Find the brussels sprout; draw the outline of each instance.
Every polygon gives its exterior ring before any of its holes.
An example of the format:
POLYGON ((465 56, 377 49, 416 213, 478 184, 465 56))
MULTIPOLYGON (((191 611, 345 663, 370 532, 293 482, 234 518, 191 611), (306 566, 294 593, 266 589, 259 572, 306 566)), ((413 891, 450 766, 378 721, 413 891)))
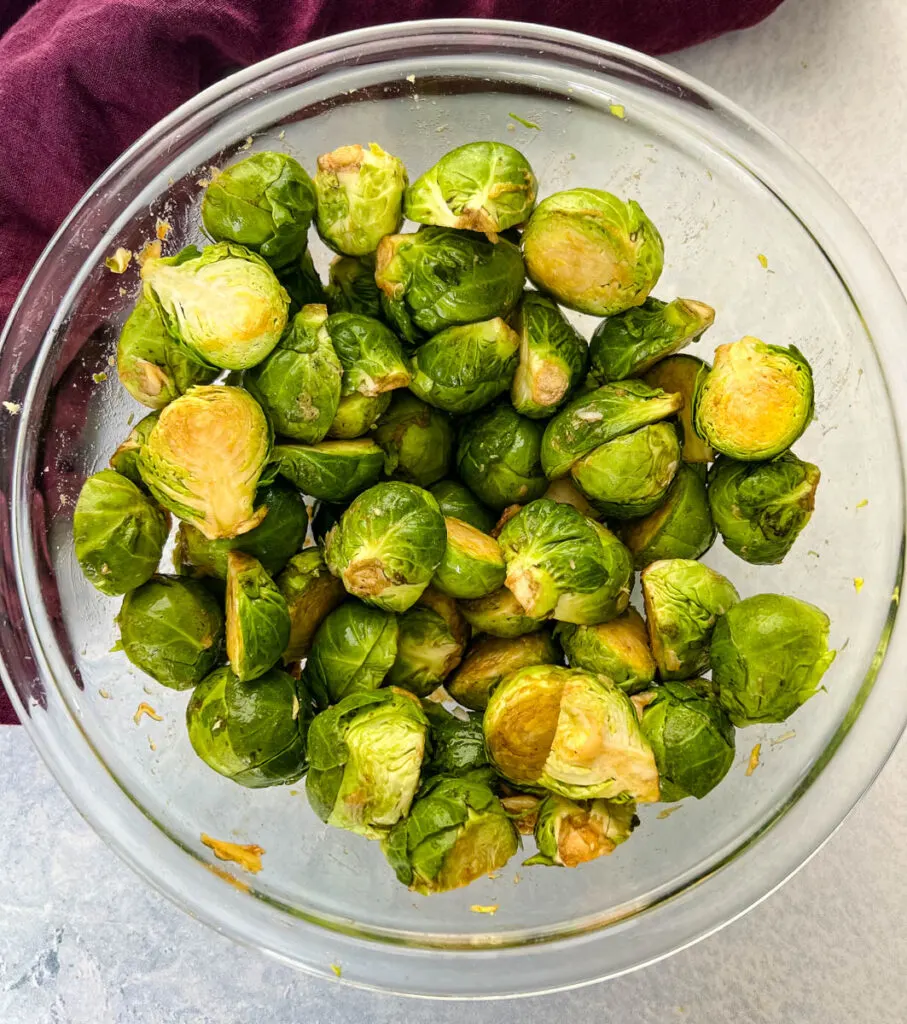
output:
POLYGON ((264 259, 242 246, 230 243, 220 243, 208 247, 197 257, 181 261, 179 256, 147 259, 141 270, 145 297, 155 304, 169 333, 208 365, 230 370, 242 370, 256 365, 272 351, 280 339, 287 322, 289 297, 264 259))
POLYGON ((396 688, 378 691, 352 693, 336 705, 317 715, 309 732, 310 769, 306 781, 306 791, 313 810, 324 822, 372 838, 379 838, 409 812, 418 784, 427 741, 428 722, 417 698, 396 688))
POLYGON ((474 142, 459 147, 449 152, 406 190, 404 213, 407 218, 418 223, 483 232, 491 236, 520 224, 528 218, 534 204, 537 191, 537 181, 526 158, 510 145, 494 142, 474 142))
POLYGON ((356 393, 341 398, 334 418, 328 430, 327 437, 331 439, 349 440, 359 438, 373 429, 390 404, 393 392, 386 392, 373 397, 356 393))
POLYGON ((554 633, 562 646, 570 666, 607 677, 624 692, 632 694, 647 687, 655 677, 656 666, 649 644, 645 621, 634 608, 628 607, 624 613, 608 622, 590 626, 580 626, 564 623, 558 624, 554 633))
POLYGON ((382 238, 399 230, 403 219, 403 197, 408 181, 406 170, 402 162, 373 142, 366 148, 358 144, 344 146, 318 157, 315 184, 317 195, 316 225, 319 235, 336 252, 352 256, 363 256, 374 252, 382 238))
POLYGON ((460 776, 490 768, 485 748, 481 714, 452 714, 439 704, 427 701, 422 705, 430 725, 430 755, 425 765, 425 774, 432 775, 460 776))
POLYGON ((387 475, 426 487, 438 481, 449 470, 453 455, 454 433, 452 424, 447 414, 421 401, 408 391, 403 390, 394 395, 389 408, 379 420, 373 436, 385 453, 384 468, 387 475))
POLYGON ((633 575, 630 553, 606 528, 584 517, 571 506, 540 498, 527 505, 504 525, 499 540, 507 565, 506 585, 531 617, 540 618, 551 615, 558 620, 580 624, 595 624, 615 617, 627 607, 633 575))
POLYGON ((719 346, 716 351, 714 365, 710 371, 700 371, 693 398, 693 420, 697 433, 719 452, 741 461, 759 461, 773 458, 791 447, 802 434, 813 417, 814 399, 812 371, 805 357, 794 347, 786 348, 765 344, 758 339, 748 336, 735 343, 719 346))
POLYGON ((502 588, 483 598, 463 601, 459 606, 466 620, 475 631, 503 638, 514 638, 537 632, 544 626, 544 618, 531 617, 507 587, 502 588))
POLYGON ((539 459, 543 430, 542 425, 517 413, 508 404, 502 404, 472 419, 463 426, 457 450, 457 468, 464 481, 485 504, 498 511, 511 504, 531 501, 541 496, 548 485, 539 459))
POLYGON ((710 662, 709 649, 716 621, 740 599, 733 585, 722 575, 694 560, 676 558, 653 562, 641 574, 648 629, 652 650, 662 680, 683 680, 692 678, 708 669, 710 662))
POLYGON ((713 449, 695 432, 692 421, 693 396, 699 371, 708 372, 710 365, 693 355, 680 354, 667 357, 659 362, 642 376, 645 383, 651 387, 668 393, 681 394, 683 403, 677 414, 683 438, 682 459, 691 464, 700 464, 712 462, 715 456, 713 449))
POLYGON ((338 607, 346 596, 342 583, 329 573, 321 548, 313 547, 294 555, 275 581, 287 604, 290 621, 290 636, 282 657, 284 663, 288 665, 307 656, 311 647, 314 635, 326 617, 338 607))
POLYGON ((616 802, 599 799, 581 803, 558 795, 549 795, 539 805, 534 833, 539 853, 524 862, 524 866, 540 865, 574 867, 611 853, 628 838, 639 822, 634 802, 616 802))
POLYGON ((126 439, 115 451, 109 461, 110 467, 144 490, 144 484, 139 469, 139 453, 142 446, 146 441, 159 417, 159 413, 155 412, 146 416, 135 425, 126 439))
POLYGON ((726 776, 735 758, 735 731, 727 715, 714 701, 701 696, 688 683, 666 682, 651 691, 642 716, 642 730, 652 747, 659 773, 662 802, 673 802, 691 796, 702 799, 726 776))
POLYGON ((85 479, 74 510, 73 527, 75 554, 84 575, 100 591, 109 596, 124 594, 145 583, 156 571, 169 530, 168 517, 129 479, 113 470, 103 470, 85 479))
POLYGON ((410 382, 411 375, 398 340, 391 330, 379 320, 359 314, 342 312, 330 315, 324 323, 321 335, 329 337, 343 368, 341 395, 348 396, 357 393, 370 397, 407 386, 410 382))
POLYGON ((611 316, 642 303, 657 282, 663 268, 663 243, 658 231, 635 201, 624 202, 607 192, 584 187, 554 194, 542 201, 532 215, 521 239, 527 273, 537 287, 571 309, 598 316, 611 316))
POLYGON ((284 266, 301 256, 306 248, 308 229, 314 216, 316 202, 315 189, 311 178, 295 159, 283 153, 268 151, 249 156, 221 171, 206 189, 201 209, 202 220, 206 232, 215 242, 234 242, 258 253, 275 267, 284 266))
POLYGON ((380 477, 384 463, 384 452, 372 439, 361 438, 352 440, 332 440, 313 445, 278 445, 273 448, 271 459, 278 472, 305 493, 319 500, 337 503, 347 501, 376 482, 380 477))
POLYGON ((227 579, 227 556, 230 550, 242 551, 256 558, 268 573, 273 575, 281 571, 292 556, 302 548, 309 525, 308 511, 303 498, 296 490, 280 483, 259 487, 255 497, 255 506, 267 509, 267 513, 260 525, 239 537, 231 539, 209 540, 197 529, 185 523, 180 524, 176 542, 176 560, 181 572, 188 575, 209 576, 227 579))
POLYGON ((650 388, 640 381, 629 380, 609 384, 577 397, 555 415, 546 427, 541 444, 541 464, 549 480, 567 475, 575 462, 607 442, 673 415, 682 407, 683 399, 680 394, 671 394, 650 388))
POLYGON ((231 538, 250 531, 261 523, 267 511, 263 505, 253 510, 253 501, 260 476, 268 460, 271 444, 269 425, 261 408, 248 392, 238 387, 210 385, 192 389, 163 409, 139 455, 139 466, 143 481, 157 501, 181 520, 197 527, 207 539, 231 538))
POLYGON ((429 488, 430 493, 436 498, 443 516, 456 518, 485 533, 490 533, 495 524, 495 515, 485 507, 465 485, 453 480, 442 480, 429 488))
POLYGON ((562 664, 563 659, 560 649, 547 631, 511 638, 484 636, 475 641, 469 648, 463 661, 445 682, 445 687, 450 696, 466 707, 476 711, 484 711, 491 693, 504 677, 520 669, 537 665, 562 664))
POLYGON ((290 619, 286 600, 270 576, 253 556, 237 551, 230 551, 227 557, 226 632, 227 654, 232 670, 241 681, 246 682, 258 678, 274 666, 286 649, 290 636, 290 619))
POLYGON ((201 583, 172 576, 156 575, 126 595, 117 618, 123 650, 130 662, 162 684, 176 690, 188 689, 199 683, 224 659, 224 616, 219 604, 201 583))
POLYGON ((293 319, 276 349, 259 365, 245 374, 244 381, 266 411, 277 433, 311 445, 324 438, 337 412, 340 399, 343 368, 329 337, 320 329, 327 317, 326 306, 310 305, 304 307, 293 319))
POLYGON ((373 256, 359 257, 341 256, 334 259, 329 268, 329 281, 326 291, 328 308, 331 313, 346 312, 359 314, 378 319, 382 318, 381 292, 375 281, 375 260, 373 256))
POLYGON ((836 652, 828 649, 829 619, 821 610, 810 604, 788 596, 765 594, 745 599, 732 607, 718 622, 712 640, 713 680, 719 691, 719 701, 736 726, 784 721, 818 690, 822 677, 834 660, 836 652))
POLYGON ((301 257, 287 266, 274 270, 277 278, 288 294, 290 299, 289 314, 291 318, 307 305, 324 305, 327 300, 326 291, 316 268, 310 251, 307 247, 301 257))
POLYGON ((509 315, 521 296, 524 280, 523 262, 517 247, 503 239, 494 244, 472 233, 437 227, 426 227, 414 234, 390 235, 382 239, 377 251, 376 282, 385 295, 384 310, 406 339, 416 341, 422 336, 435 334, 450 326, 472 323, 509 315))
POLYGON ((200 362, 190 349, 176 341, 169 333, 156 306, 146 298, 141 298, 125 323, 119 337, 116 357, 117 371, 120 381, 132 397, 145 406, 159 410, 194 385, 210 383, 218 372, 200 362))
POLYGON ((414 605, 441 563, 446 545, 446 529, 436 501, 426 491, 407 483, 391 482, 377 484, 357 497, 328 535, 326 542, 326 560, 333 574, 341 578, 348 592, 370 604, 389 611, 401 612, 414 605))
POLYGON ((460 662, 466 646, 466 635, 462 632, 455 632, 448 621, 436 611, 422 604, 418 604, 399 616, 399 636, 396 658, 387 678, 389 684, 408 690, 421 697, 426 697, 439 687, 447 676, 460 662))
POLYGON ((695 300, 678 298, 668 303, 649 297, 643 304, 602 321, 593 333, 590 343, 590 368, 593 375, 602 383, 620 380, 639 375, 659 361, 698 339, 714 322, 715 312, 713 308, 695 300))
POLYGON ((313 712, 308 696, 289 674, 274 668, 251 682, 240 681, 229 667, 222 667, 211 673, 195 689, 187 707, 186 718, 190 742, 197 755, 216 772, 243 786, 257 788, 294 783, 305 773, 307 767, 306 750, 307 735, 313 712))
POLYGON ((526 291, 513 318, 513 325, 520 338, 519 362, 513 381, 511 395, 513 406, 519 413, 534 418, 550 417, 579 385, 585 376, 589 359, 588 344, 564 317, 554 302, 538 293, 526 291))
POLYGON ((502 868, 518 849, 519 839, 515 828, 500 802, 486 782, 469 777, 453 777, 441 775, 429 780, 421 789, 408 816, 391 829, 384 843, 384 851, 399 880, 416 892, 427 895, 451 890, 467 885, 481 876, 502 868))
POLYGON ((551 482, 542 496, 547 499, 572 506, 583 515, 594 520, 599 520, 603 517, 601 512, 595 508, 569 478, 561 477, 551 482))
POLYGON ((819 467, 800 460, 790 451, 769 463, 738 462, 722 456, 709 473, 708 499, 712 514, 726 546, 741 558, 753 564, 776 564, 782 561, 811 517, 820 476, 819 467))
POLYGON ((399 636, 398 620, 393 614, 352 601, 347 601, 331 612, 317 629, 304 670, 304 677, 318 705, 324 707, 338 702, 353 693, 376 690, 384 683, 397 655, 399 636))
POLYGON ((449 596, 460 599, 483 597, 500 588, 504 583, 506 571, 503 555, 496 540, 459 519, 446 517, 447 543, 443 559, 433 579, 434 585, 449 596))
POLYGON ((510 674, 491 694, 484 718, 486 746, 491 762, 504 777, 518 786, 539 786, 572 799, 598 798, 654 802, 659 798, 658 777, 653 753, 640 729, 636 713, 628 697, 605 678, 581 671, 553 666, 535 666, 510 674))
POLYGON ((316 503, 314 514, 312 518, 312 530, 315 541, 323 547, 328 533, 339 521, 347 505, 320 501, 316 503))

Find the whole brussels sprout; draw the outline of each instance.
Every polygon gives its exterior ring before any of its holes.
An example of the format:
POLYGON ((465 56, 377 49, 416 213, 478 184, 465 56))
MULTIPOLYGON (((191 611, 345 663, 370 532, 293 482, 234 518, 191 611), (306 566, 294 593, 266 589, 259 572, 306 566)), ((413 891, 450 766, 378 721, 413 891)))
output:
POLYGON ((639 570, 656 561, 675 558, 698 559, 712 546, 716 535, 716 529, 710 511, 705 482, 694 468, 683 462, 680 467, 662 505, 647 516, 626 523, 620 537, 633 555, 634 567, 639 570))
POLYGON ((485 748, 481 715, 464 713, 456 714, 447 711, 443 706, 426 700, 422 706, 430 725, 430 755, 424 767, 427 776, 437 775, 460 776, 483 770, 490 771, 485 748))
POLYGON ((624 613, 608 622, 589 626, 580 626, 564 623, 558 624, 554 633, 562 646, 570 666, 606 677, 626 693, 633 694, 647 687, 655 678, 656 666, 649 644, 645 621, 634 608, 628 607, 624 613))
POLYGON ((408 815, 391 829, 383 845, 385 853, 400 882, 424 895, 452 890, 469 884, 476 879, 503 867, 519 848, 519 837, 511 820, 488 784, 471 777, 454 777, 438 775, 423 785, 408 815))
POLYGON ((506 585, 531 617, 540 618, 550 615, 559 620, 581 624, 595 624, 615 617, 627 607, 633 576, 630 553, 606 528, 584 517, 571 506, 540 498, 527 505, 504 525, 499 540, 507 565, 506 585))
POLYGON ((692 678, 707 670, 710 664, 710 645, 715 624, 739 599, 737 591, 724 576, 694 560, 677 558, 656 561, 643 570, 641 577, 650 642, 660 677, 664 680, 684 680, 692 678))
POLYGON ((700 371, 693 399, 693 420, 697 433, 718 451, 740 461, 759 461, 773 458, 791 447, 802 434, 813 417, 814 397, 812 371, 805 357, 794 347, 786 348, 766 344, 748 335, 736 343, 719 346, 716 351, 714 365, 710 371, 700 371))
POLYGON ((680 443, 672 423, 659 422, 622 436, 600 446, 573 464, 570 475, 579 488, 608 518, 627 519, 649 514, 663 504, 681 461, 680 443))
POLYGON ((406 692, 392 689, 353 693, 315 717, 309 732, 310 769, 306 781, 306 792, 314 812, 328 824, 347 829, 371 839, 379 838, 409 812, 418 785, 427 742, 428 722, 417 698, 406 692))
POLYGON ((384 470, 387 475, 425 487, 437 482, 448 472, 453 456, 454 430, 450 419, 446 413, 423 402, 406 389, 395 393, 388 409, 380 418, 373 434, 374 439, 384 451, 384 470))
POLYGON ((541 496, 547 485, 540 458, 543 429, 540 423, 519 415, 510 405, 502 404, 473 418, 463 426, 457 449, 457 469, 465 482, 485 504, 498 511, 512 504, 531 501, 541 496))
POLYGON ((513 381, 511 396, 513 406, 519 413, 534 418, 550 417, 579 385, 585 377, 589 359, 589 348, 585 340, 564 317, 555 303, 538 293, 526 291, 513 317, 513 326, 520 338, 519 362, 513 381))
POLYGON ((232 370, 247 369, 262 361, 276 346, 287 324, 289 297, 264 259, 240 245, 225 242, 206 247, 197 257, 181 260, 180 256, 148 259, 141 269, 145 297, 156 306, 169 333, 209 366, 232 370))
POLYGON ((255 558, 243 552, 231 551, 227 557, 226 622, 226 636, 227 654, 232 670, 241 681, 246 682, 258 678, 274 666, 286 649, 290 636, 290 619, 286 600, 270 576, 255 558))
POLYGON ((453 480, 441 480, 428 489, 437 502, 443 516, 456 518, 485 533, 490 533, 495 524, 495 515, 485 507, 465 485, 453 480))
POLYGON ((352 256, 364 256, 374 252, 382 238, 399 230, 403 219, 403 197, 408 181, 406 170, 402 162, 374 143, 370 143, 367 149, 360 145, 346 145, 318 157, 315 184, 317 195, 317 210, 316 223, 319 236, 336 252, 352 256))
POLYGON ((329 337, 320 330, 328 315, 324 305, 307 305, 295 316, 274 351, 262 362, 245 375, 244 382, 266 411, 277 433, 310 444, 318 443, 325 436, 337 412, 340 399, 343 368, 329 337))
POLYGON ((126 595, 117 618, 123 650, 130 662, 162 684, 176 690, 188 689, 199 683, 224 659, 224 616, 219 604, 202 583, 173 576, 156 575, 126 595))
POLYGON ((657 363, 642 376, 643 381, 651 387, 682 396, 683 403, 677 414, 683 440, 682 457, 685 462, 696 465, 712 462, 715 456, 713 449, 696 433, 692 421, 693 395, 700 372, 708 372, 711 367, 701 359, 687 354, 679 354, 665 358, 657 363))
POLYGON ((567 475, 574 463, 601 445, 673 415, 682 407, 683 397, 679 394, 669 394, 649 387, 640 381, 626 380, 605 385, 597 390, 580 395, 558 412, 545 428, 541 448, 541 464, 549 480, 567 475))
POLYGON ((221 171, 206 188, 201 209, 202 221, 206 232, 215 242, 234 242, 258 253, 274 267, 285 266, 302 255, 306 248, 308 230, 315 212, 315 189, 310 177, 296 160, 284 153, 265 151, 247 157, 221 171))
POLYGON ((445 680, 445 688, 452 698, 466 707, 476 711, 484 711, 491 693, 506 676, 522 668, 548 664, 555 665, 562 664, 563 656, 557 644, 546 630, 534 634, 510 638, 483 636, 472 643, 459 667, 445 680))
POLYGON ((222 667, 209 674, 195 689, 187 707, 186 718, 190 742, 196 754, 217 773, 245 787, 260 788, 293 783, 303 776, 307 768, 307 735, 313 712, 309 698, 289 674, 274 668, 251 682, 240 681, 229 667, 222 667))
POLYGON ((359 438, 373 429, 390 404, 394 392, 385 392, 376 396, 365 396, 358 392, 341 398, 336 414, 329 428, 327 436, 332 439, 346 440, 359 438))
POLYGON ((142 446, 146 441, 158 419, 159 414, 155 412, 146 416, 133 427, 125 441, 119 445, 109 460, 110 467, 144 490, 144 486, 139 469, 139 453, 142 446))
POLYGON ((315 633, 303 675, 318 705, 323 708, 338 702, 353 693, 377 690, 384 682, 396 658, 400 633, 397 618, 393 614, 353 601, 347 601, 328 614, 315 633))
POLYGON ((595 520, 603 519, 602 513, 594 507, 569 478, 562 477, 550 482, 542 497, 563 504, 570 505, 586 517, 595 520))
POLYGON ((538 809, 534 832, 538 853, 524 862, 524 866, 540 865, 574 867, 611 853, 628 838, 639 822, 634 802, 616 802, 599 799, 579 802, 553 794, 545 797, 538 809))
POLYGON ((232 538, 250 531, 261 523, 267 512, 266 507, 252 508, 258 482, 270 455, 271 435, 268 422, 260 406, 249 393, 238 387, 210 385, 192 389, 164 409, 139 453, 139 466, 143 481, 157 501, 181 520, 197 527, 207 539, 232 538))
POLYGON ((622 801, 656 802, 659 796, 658 775, 652 750, 641 732, 634 707, 627 696, 603 677, 582 671, 554 666, 535 666, 510 674, 491 694, 484 718, 486 748, 491 762, 502 775, 517 786, 539 786, 572 799, 618 799, 622 801))
POLYGON ((375 281, 375 260, 373 256, 356 257, 340 256, 334 259, 329 268, 329 280, 326 291, 328 308, 331 313, 345 312, 356 313, 378 319, 382 318, 381 292, 375 281))
POLYGON ((504 587, 485 597, 461 601, 460 608, 465 618, 474 631, 502 638, 514 638, 537 632, 543 628, 544 619, 530 616, 509 589, 504 587))
POLYGON ((135 308, 126 321, 119 336, 116 359, 117 371, 120 381, 132 397, 149 408, 159 410, 194 385, 210 383, 217 375, 217 370, 203 364, 190 349, 176 341, 169 333, 156 306, 146 298, 140 298, 135 308))
POLYGON ((662 359, 676 352, 700 337, 714 322, 715 312, 713 308, 697 300, 679 298, 667 303, 649 297, 643 304, 602 321, 593 333, 589 348, 591 373, 602 383, 626 379, 639 375, 662 359))
POLYGON ((702 697, 689 684, 668 681, 652 690, 642 716, 642 730, 653 749, 659 773, 662 802, 675 802, 691 795, 700 800, 722 781, 732 766, 735 756, 735 730, 727 715, 715 701, 702 697))
POLYGON ((782 722, 818 691, 822 677, 836 657, 836 651, 828 649, 829 618, 819 609, 803 601, 783 595, 765 594, 748 598, 736 604, 717 622, 712 641, 713 680, 719 691, 719 701, 737 727, 754 724, 782 722))
POLYGON ((290 636, 282 656, 284 664, 288 665, 298 661, 308 655, 315 633, 327 616, 339 606, 346 596, 342 583, 329 573, 321 548, 313 547, 294 555, 275 581, 287 604, 290 621, 290 636))
POLYGON ((384 452, 372 439, 361 438, 352 440, 332 440, 313 445, 276 445, 272 451, 271 460, 279 474, 289 480, 303 492, 321 501, 337 503, 344 502, 376 483, 381 475, 384 463, 384 452))
POLYGON ((483 232, 491 236, 523 223, 528 217, 534 204, 537 191, 537 181, 529 163, 519 151, 508 145, 495 142, 474 142, 459 147, 449 152, 406 190, 404 213, 407 218, 418 223, 483 232))
POLYGON ((306 248, 300 258, 284 267, 275 269, 275 273, 279 281, 289 295, 290 300, 289 317, 293 317, 306 305, 324 305, 327 300, 326 290, 315 266, 310 250, 306 248))
POLYGON ((169 530, 169 518, 148 496, 126 477, 108 468, 88 477, 82 487, 74 510, 73 531, 75 554, 84 575, 99 591, 109 596, 124 594, 145 583, 156 572, 169 530))
POLYGON ((390 482, 376 485, 358 495, 326 538, 326 560, 331 571, 342 580, 348 592, 370 604, 389 611, 401 612, 414 605, 441 563, 446 545, 446 528, 436 502, 429 493, 413 485, 400 482, 390 482))
POLYGON ((579 188, 553 194, 541 202, 532 215, 521 239, 527 273, 536 286, 569 308, 597 316, 611 316, 643 303, 661 275, 663 264, 663 243, 658 231, 635 201, 624 202, 606 191, 579 188))
POLYGON ((464 630, 456 630, 439 612, 422 604, 418 604, 399 615, 399 636, 396 657, 387 678, 389 684, 405 689, 421 697, 426 697, 439 687, 450 672, 460 663, 465 649, 467 636, 464 630))
POLYGON ((361 314, 341 312, 332 314, 325 321, 322 333, 329 337, 343 368, 341 395, 346 396, 356 393, 371 397, 406 386, 410 383, 411 375, 398 340, 391 330, 379 320, 361 314))
POLYGON ((712 515, 726 546, 744 560, 753 564, 776 564, 782 561, 811 517, 820 476, 818 466, 799 460, 792 452, 786 452, 776 460, 766 463, 739 462, 722 456, 709 473, 708 499, 712 515))
POLYGON ((480 598, 491 593, 503 586, 506 573, 505 563, 500 547, 495 539, 458 519, 445 517, 447 543, 443 559, 433 578, 434 585, 445 594, 457 599, 480 598))

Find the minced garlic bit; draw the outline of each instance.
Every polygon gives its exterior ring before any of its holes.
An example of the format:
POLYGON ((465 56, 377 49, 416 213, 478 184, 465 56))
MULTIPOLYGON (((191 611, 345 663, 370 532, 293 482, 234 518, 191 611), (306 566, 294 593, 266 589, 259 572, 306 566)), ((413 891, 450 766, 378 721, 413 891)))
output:
POLYGON ((156 222, 155 232, 158 240, 164 241, 171 230, 171 226, 169 222, 159 218, 156 222))
POLYGON ((103 689, 99 689, 98 692, 99 696, 107 700, 111 699, 111 694, 107 690, 103 689))
POLYGON ((747 777, 751 776, 760 764, 761 743, 757 743, 752 749, 745 774, 747 777))
POLYGON ((247 136, 243 144, 239 149, 243 151, 249 150, 253 144, 253 137, 251 136, 247 136))
POLYGON ((92 379, 94 383, 99 384, 105 382, 108 378, 107 372, 98 372, 92 374, 92 379))
POLYGON ((864 584, 864 578, 860 577, 854 577, 853 580, 853 585, 855 590, 858 595, 863 588, 864 584))
POLYGON ((481 914, 494 915, 497 911, 500 905, 483 905, 475 904, 470 907, 471 912, 481 914))
POLYGON ((760 253, 756 255, 760 264, 764 269, 768 269, 768 259, 764 254, 760 253))
POLYGON ((142 266, 150 259, 157 259, 161 257, 162 250, 161 241, 156 239, 147 243, 143 248, 137 258, 139 265, 142 266))
POLYGON ((856 504, 855 509, 861 509, 865 507, 869 504, 868 499, 864 498, 856 504))
POLYGON ((287 130, 283 129, 278 133, 278 139, 280 140, 284 140, 286 136, 286 131, 287 130))
POLYGON ((212 850, 216 857, 220 860, 234 862, 241 868, 249 873, 256 874, 262 869, 262 855, 267 851, 255 844, 239 844, 215 839, 203 833, 200 837, 203 844, 212 850))
POLYGON ((3 407, 9 414, 14 416, 19 414, 21 410, 21 404, 4 400, 2 403, 3 407))
POLYGON ((331 963, 330 965, 331 969, 338 979, 342 976, 342 968, 340 964, 336 963, 331 963))
POLYGON ((657 819, 666 819, 674 813, 682 808, 682 804, 678 804, 671 807, 665 808, 659 812, 656 816, 657 819))
POLYGON ((116 274, 121 274, 126 271, 132 259, 133 253, 129 250, 120 246, 113 254, 105 259, 105 266, 112 272, 116 274))
POLYGON ((204 866, 211 872, 241 891, 249 893, 251 888, 244 882, 235 877, 233 874, 213 864, 205 864, 204 866))
POLYGON ((146 702, 139 703, 139 705, 133 717, 133 719, 136 725, 140 724, 142 717, 146 715, 155 721, 163 721, 162 717, 157 713, 155 709, 146 702))
POLYGON ((770 739, 771 746, 775 746, 784 743, 791 739, 795 738, 796 734, 795 730, 790 730, 777 737, 770 739))
POLYGON ((407 76, 406 77, 406 81, 412 84, 414 84, 416 80, 416 78, 415 74, 411 74, 407 76))
POLYGON ((609 108, 611 115, 619 119, 624 119, 626 115, 625 107, 620 104, 611 104, 609 108))
POLYGON ((152 737, 149 734, 147 738, 148 739, 149 747, 152 752, 156 751, 157 747, 152 737))
POLYGON ((513 884, 519 884, 521 881, 521 876, 518 872, 516 875, 515 873, 513 880, 513 884))

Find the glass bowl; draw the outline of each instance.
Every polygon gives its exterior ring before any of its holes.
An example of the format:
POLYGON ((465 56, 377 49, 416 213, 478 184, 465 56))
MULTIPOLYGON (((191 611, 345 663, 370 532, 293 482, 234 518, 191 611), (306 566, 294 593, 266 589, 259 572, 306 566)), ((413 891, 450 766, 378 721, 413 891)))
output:
POLYGON ((132 147, 84 197, 37 264, 10 319, 0 355, 2 503, 3 679, 33 740, 73 802, 106 840, 149 882, 212 927, 302 968, 364 986, 435 996, 495 996, 547 991, 611 977, 658 959, 729 922, 778 886, 826 840, 878 773, 905 725, 905 626, 896 620, 904 541, 903 415, 891 397, 905 392, 905 302, 879 254, 852 214, 819 176, 753 119, 695 81, 649 58, 577 34, 506 22, 450 21, 386 26, 314 42, 232 76, 170 115, 132 147), (740 731, 737 761, 726 781, 704 801, 688 800, 668 816, 660 806, 645 808, 639 832, 613 855, 574 871, 520 867, 520 856, 495 877, 443 896, 419 897, 397 883, 377 845, 320 824, 307 806, 302 786, 250 792, 216 775, 194 756, 184 731, 185 694, 166 690, 134 670, 114 647, 116 602, 99 595, 81 576, 72 552, 72 509, 84 476, 101 468, 140 410, 120 387, 112 363, 118 329, 140 289, 135 263, 120 277, 105 269, 104 258, 120 246, 137 252, 168 221, 167 252, 198 238, 198 201, 209 168, 258 149, 284 148, 312 168, 315 155, 350 141, 378 141, 418 173, 453 146, 484 137, 514 143, 528 154, 546 193, 583 184, 638 199, 663 233, 667 255, 658 295, 699 297, 717 308, 717 323, 694 351, 709 358, 715 345, 749 334, 804 350, 815 370, 818 411, 796 451, 823 469, 815 516, 782 567, 753 567, 716 545, 705 560, 732 578, 743 595, 773 589, 816 602, 829 613, 838 654, 823 691, 785 725, 740 731), (264 847, 263 870, 253 877, 215 860, 200 834, 264 847), (754 745, 761 744, 760 766, 746 772, 754 745), (134 715, 145 701, 162 719, 134 715))

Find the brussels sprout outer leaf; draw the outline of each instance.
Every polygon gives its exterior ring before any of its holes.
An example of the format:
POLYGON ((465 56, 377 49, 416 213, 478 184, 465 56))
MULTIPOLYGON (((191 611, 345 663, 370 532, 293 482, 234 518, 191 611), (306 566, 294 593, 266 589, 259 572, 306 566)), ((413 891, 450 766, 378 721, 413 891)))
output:
POLYGON ((278 445, 273 448, 271 458, 279 473, 305 493, 321 501, 339 503, 347 501, 377 482, 384 466, 384 452, 372 439, 362 439, 324 441, 312 446, 296 445, 278 445))
POLYGON ((494 509, 500 510, 512 504, 529 502, 541 496, 548 485, 539 459, 543 430, 541 424, 520 415, 509 405, 502 404, 473 418, 462 427, 457 452, 457 468, 463 480, 482 502, 494 509))
POLYGON ((446 518, 447 544, 442 561, 433 578, 434 585, 443 592, 454 598, 463 599, 484 597, 504 585, 506 570, 503 554, 496 540, 458 519, 446 518))
POLYGON ((556 635, 562 646, 570 666, 607 677, 625 692, 631 694, 643 689, 655 679, 656 666, 649 644, 645 621, 635 609, 630 607, 621 615, 605 623, 591 626, 577 626, 561 622, 556 629, 556 635))
POLYGON ((466 486, 454 480, 441 480, 428 489, 437 502, 443 516, 456 518, 485 533, 490 533, 495 524, 495 516, 488 508, 484 506, 466 486))
POLYGON ((290 618, 286 600, 270 576, 255 558, 243 552, 231 551, 227 557, 226 634, 227 652, 231 667, 238 678, 244 682, 257 678, 274 666, 286 649, 290 636, 290 618))
POLYGON ((341 395, 345 397, 357 393, 371 397, 409 385, 411 375, 399 342, 393 332, 378 319, 351 312, 341 312, 329 315, 321 329, 322 337, 329 338, 343 368, 341 395))
POLYGON ((359 438, 374 428, 383 414, 390 404, 393 392, 385 392, 372 398, 358 393, 341 398, 334 418, 328 430, 328 438, 345 440, 359 438))
POLYGON ((562 653, 549 632, 541 632, 520 637, 507 638, 484 636, 473 642, 460 666, 445 680, 445 687, 450 696, 466 707, 476 711, 485 711, 490 695, 503 679, 511 673, 526 667, 549 664, 554 665, 561 664, 563 659, 562 653))
POLYGON ((431 752, 424 769, 428 775, 461 775, 488 767, 489 762, 486 754, 481 714, 470 714, 460 717, 447 711, 444 707, 427 701, 423 707, 430 724, 431 752))
POLYGON ((326 291, 328 308, 331 313, 346 312, 356 313, 379 319, 383 317, 381 302, 381 292, 375 281, 375 265, 374 258, 370 256, 360 258, 345 256, 335 258, 329 267, 329 281, 326 291))
POLYGON ((515 638, 534 633, 542 629, 544 625, 544 619, 530 616, 517 599, 505 586, 484 598, 462 601, 460 607, 465 618, 475 631, 502 638, 515 638))
POLYGON ((301 257, 284 267, 275 269, 276 276, 290 297, 289 315, 292 319, 306 305, 324 305, 327 300, 326 290, 315 266, 310 251, 306 248, 301 257))
POLYGON ((321 548, 311 548, 293 556, 275 581, 287 604, 290 620, 290 636, 282 656, 285 665, 296 662, 308 655, 314 635, 325 619, 344 600, 345 592, 342 583, 328 571, 321 548))
POLYGON ((694 356, 687 354, 678 354, 663 359, 642 375, 643 381, 651 387, 669 393, 681 394, 683 403, 677 414, 683 437, 682 459, 691 464, 700 464, 712 462, 716 453, 695 431, 692 421, 692 409, 696 380, 703 368, 710 369, 709 364, 694 356))
POLYGON ((142 446, 146 441, 158 419, 158 413, 154 412, 146 416, 133 427, 125 441, 119 445, 109 460, 110 468, 124 476, 143 490, 145 486, 139 470, 139 453, 142 446))

